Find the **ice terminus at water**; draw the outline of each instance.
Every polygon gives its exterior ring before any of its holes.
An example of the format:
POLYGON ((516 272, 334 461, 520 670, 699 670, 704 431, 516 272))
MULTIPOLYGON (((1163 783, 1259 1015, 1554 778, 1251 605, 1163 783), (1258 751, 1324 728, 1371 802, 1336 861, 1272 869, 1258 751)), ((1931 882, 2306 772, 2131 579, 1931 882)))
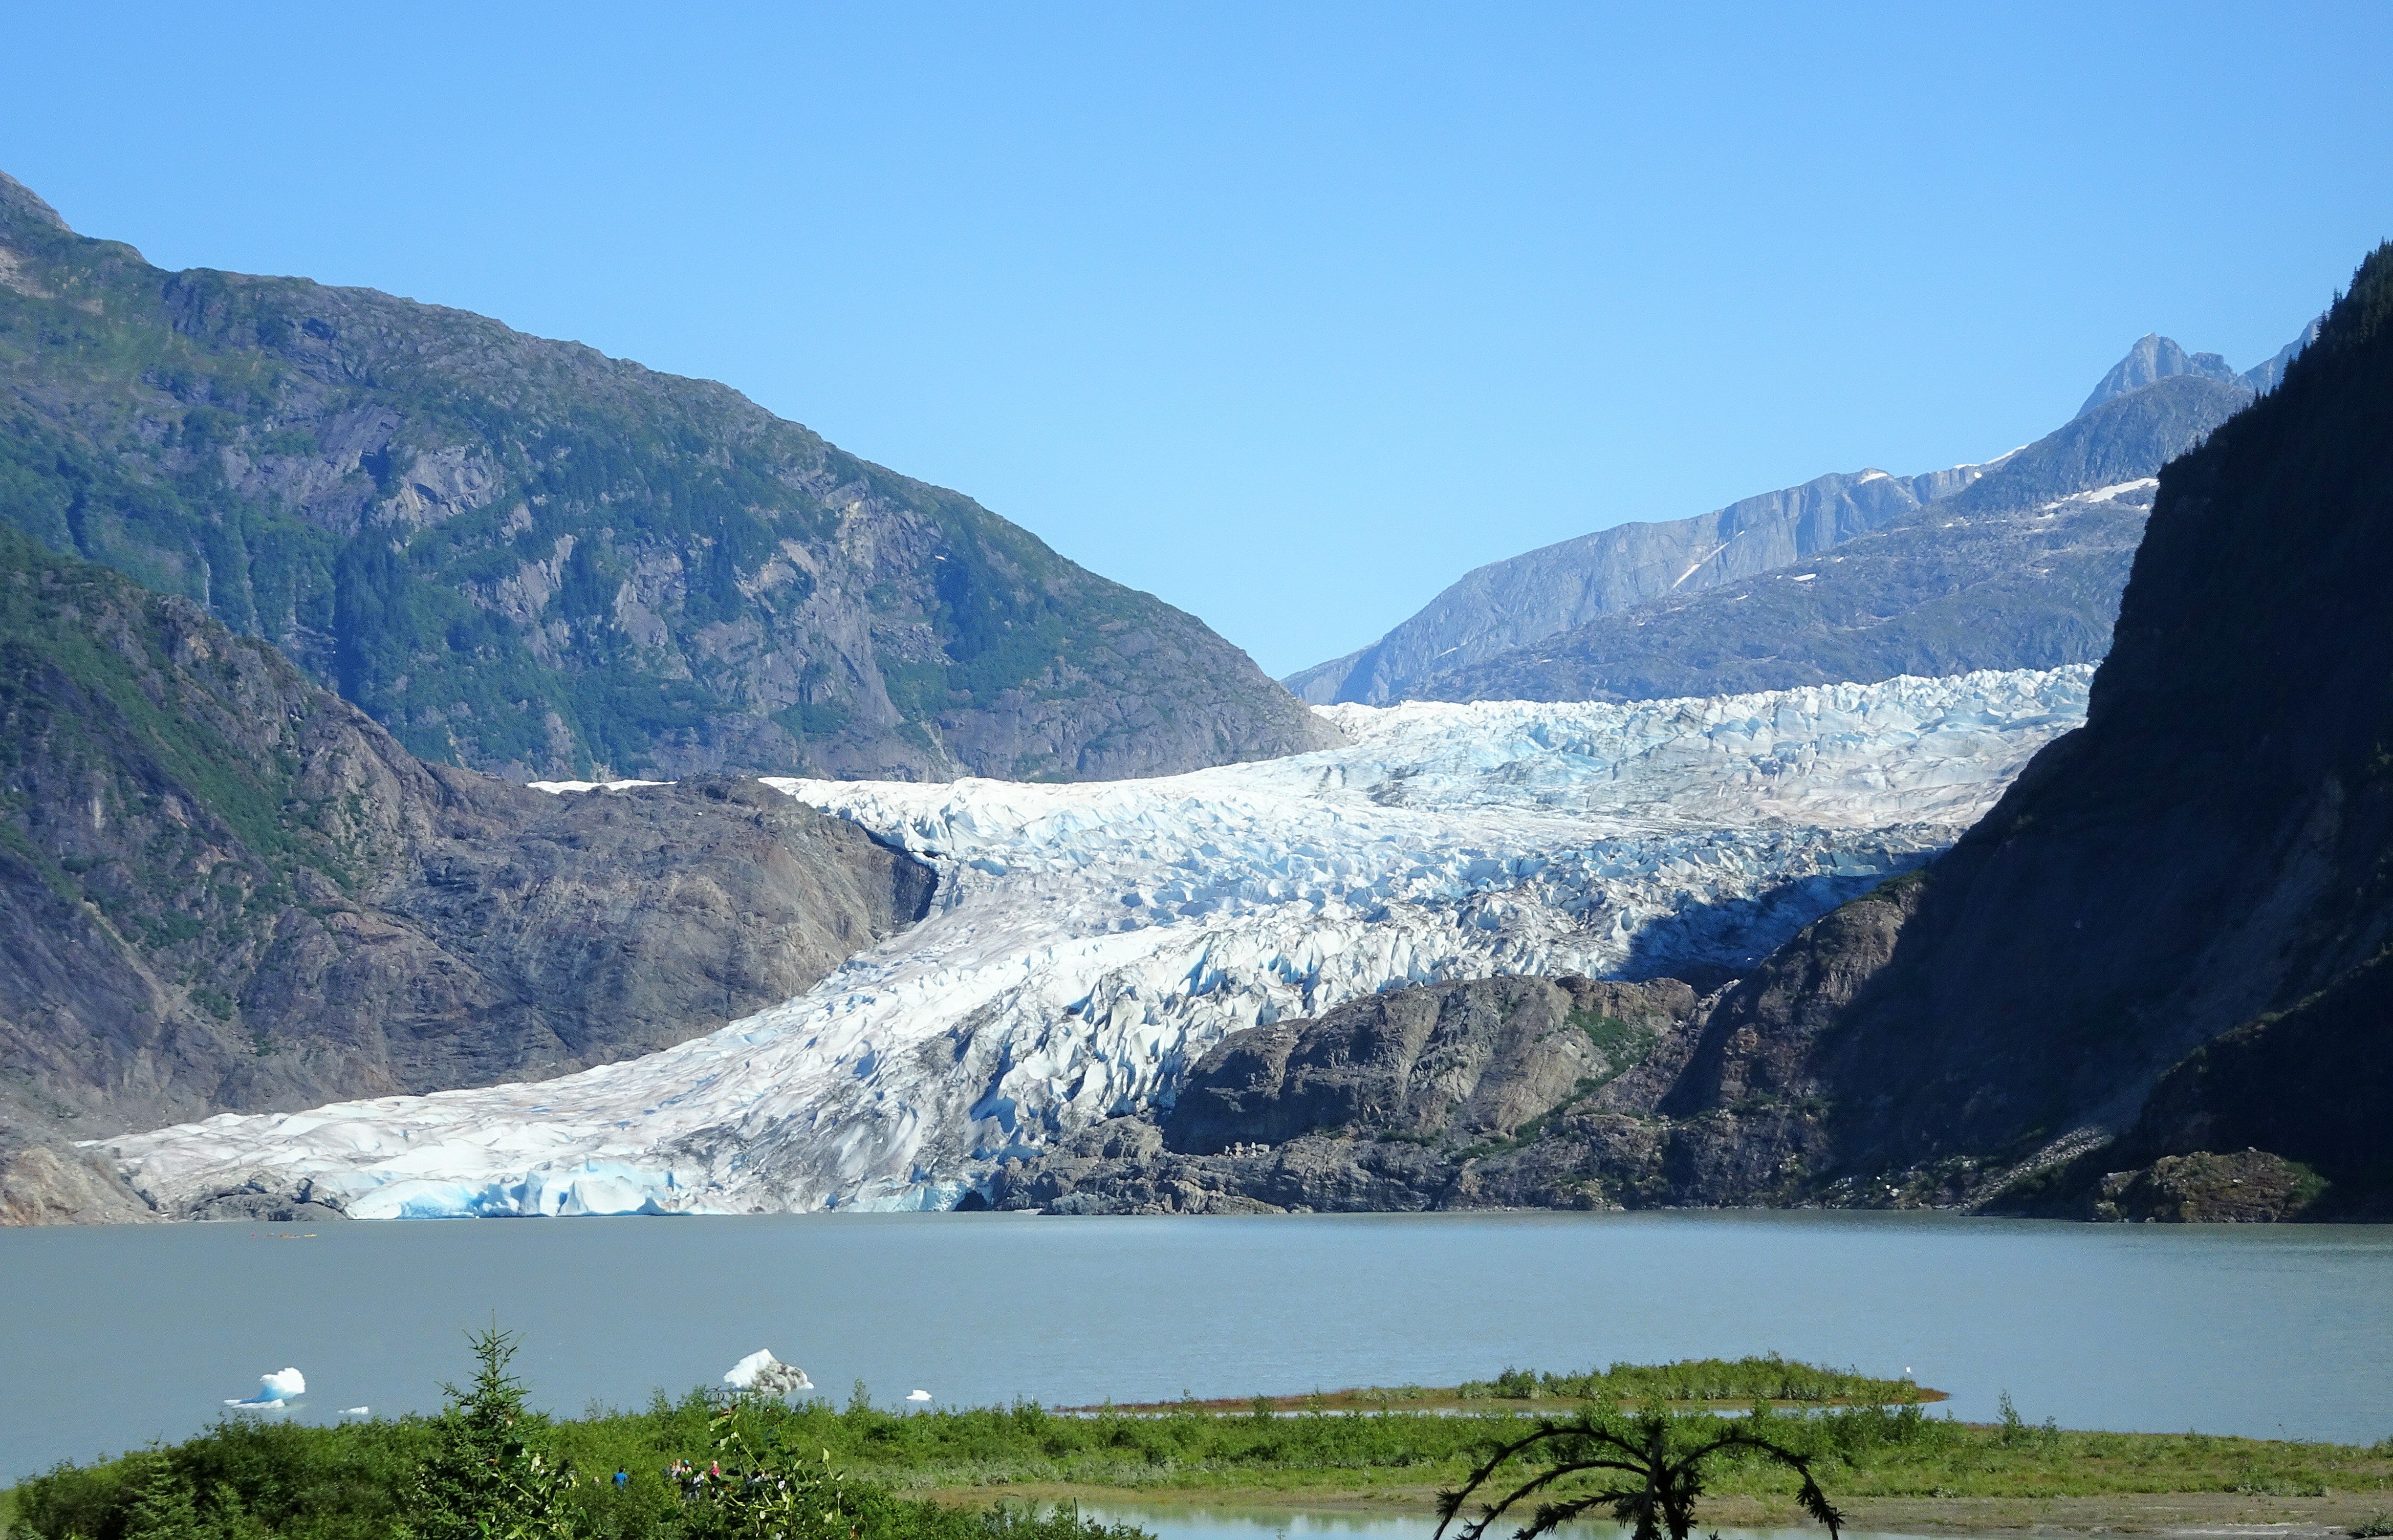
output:
POLYGON ((136 1186, 167 1207, 263 1174, 310 1182, 359 1218, 947 1207, 1004 1158, 1099 1118, 1169 1101, 1181 1071, 1229 1030, 1318 1011, 1390 985, 1504 973, 1656 974, 1754 959, 1829 907, 1940 850, 1990 804, 2035 749, 2083 720, 2089 668, 2073 668, 1628 704, 1508 702, 1322 708, 1351 739, 1340 749, 1155 779, 1079 784, 767 781, 931 862, 941 878, 933 913, 909 931, 854 958, 804 995, 669 1051, 544 1082, 348 1103, 297 1115, 234 1116, 110 1142, 136 1186))

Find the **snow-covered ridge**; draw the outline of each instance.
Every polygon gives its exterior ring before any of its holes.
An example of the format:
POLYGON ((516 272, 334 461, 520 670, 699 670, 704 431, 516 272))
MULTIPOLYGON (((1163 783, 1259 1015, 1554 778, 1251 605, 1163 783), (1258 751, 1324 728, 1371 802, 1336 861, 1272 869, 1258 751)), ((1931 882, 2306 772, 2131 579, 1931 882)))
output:
POLYGON ((1094 1119, 1169 1099, 1180 1071, 1228 1030, 1318 1011, 1392 985, 1513 972, 1667 972, 1675 963, 1741 961, 1766 950, 1832 905, 1935 852, 1985 809, 2037 747, 2083 720, 2088 667, 1621 705, 1514 702, 1320 707, 1353 741, 1339 750, 1148 780, 1069 785, 767 781, 933 863, 942 879, 934 912, 910 931, 853 959, 807 994, 670 1051, 550 1081, 345 1103, 292 1116, 227 1116, 111 1142, 137 1187, 170 1204, 262 1176, 339 1198, 359 1217, 936 1207, 950 1203, 1001 1159, 1094 1119))

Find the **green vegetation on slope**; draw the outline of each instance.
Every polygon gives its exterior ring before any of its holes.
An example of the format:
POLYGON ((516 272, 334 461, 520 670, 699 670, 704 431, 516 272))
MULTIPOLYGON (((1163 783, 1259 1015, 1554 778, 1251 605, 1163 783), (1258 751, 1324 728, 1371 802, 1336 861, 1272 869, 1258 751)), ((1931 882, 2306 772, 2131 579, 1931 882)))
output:
POLYGON ((1036 774, 1150 773, 1314 746, 1318 730, 1285 694, 1195 619, 1082 569, 973 502, 857 460, 719 385, 664 375, 462 312, 297 280, 151 268, 135 251, 0 207, 0 524, 200 604, 234 630, 270 640, 428 759, 577 775, 643 768, 1036 774))

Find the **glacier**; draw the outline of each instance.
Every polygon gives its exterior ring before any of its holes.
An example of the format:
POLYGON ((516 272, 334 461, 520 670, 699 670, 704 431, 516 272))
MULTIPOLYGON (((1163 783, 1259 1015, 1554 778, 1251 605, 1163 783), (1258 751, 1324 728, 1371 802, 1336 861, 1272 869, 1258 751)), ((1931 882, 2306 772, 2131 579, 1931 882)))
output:
MULTIPOLYGON (((1935 855, 1985 810, 2037 749, 2083 721, 2091 668, 2075 667, 1627 704, 1490 702, 1318 707, 1350 739, 1338 749, 1153 779, 1053 785, 968 779, 940 784, 765 780, 932 864, 940 879, 931 914, 903 933, 853 958, 805 994, 667 1051, 546 1081, 351 1102, 295 1114, 234 1115, 104 1142, 137 1189, 167 1210, 256 1181, 334 1201, 359 1219, 948 1207, 1003 1162, 1100 1118, 1170 1103, 1179 1074, 1225 1034, 1406 984, 1525 972, 1634 976, 1742 967, 1835 905, 1935 855)), ((554 783, 556 795, 621 795, 592 783, 554 783)))

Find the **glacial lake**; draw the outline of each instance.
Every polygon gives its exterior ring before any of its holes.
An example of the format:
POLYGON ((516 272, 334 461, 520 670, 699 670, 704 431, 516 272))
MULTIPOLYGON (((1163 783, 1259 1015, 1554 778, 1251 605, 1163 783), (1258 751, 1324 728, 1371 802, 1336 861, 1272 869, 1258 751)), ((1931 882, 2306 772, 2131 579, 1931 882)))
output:
POLYGON ((491 1321, 526 1333, 518 1365, 537 1403, 566 1414, 707 1384, 759 1346, 806 1369, 822 1393, 843 1401, 858 1378, 885 1404, 921 1387, 941 1403, 1082 1403, 1485 1378, 1509 1364, 1547 1368, 1766 1351, 1916 1379, 1951 1392, 1959 1416, 1990 1420, 2005 1390, 2027 1418, 2077 1427, 2371 1442, 2393 1434, 2393 1226, 2100 1226, 1916 1215, 1790 1213, 1500 1214, 1094 1219, 944 1214, 0 1229, 0 1357, 15 1392, 0 1399, 0 1480, 202 1429, 270 1369, 300 1367, 309 1393, 284 1415, 328 1421, 351 1405, 388 1414, 437 1407, 438 1380, 467 1377, 464 1330, 491 1321))

